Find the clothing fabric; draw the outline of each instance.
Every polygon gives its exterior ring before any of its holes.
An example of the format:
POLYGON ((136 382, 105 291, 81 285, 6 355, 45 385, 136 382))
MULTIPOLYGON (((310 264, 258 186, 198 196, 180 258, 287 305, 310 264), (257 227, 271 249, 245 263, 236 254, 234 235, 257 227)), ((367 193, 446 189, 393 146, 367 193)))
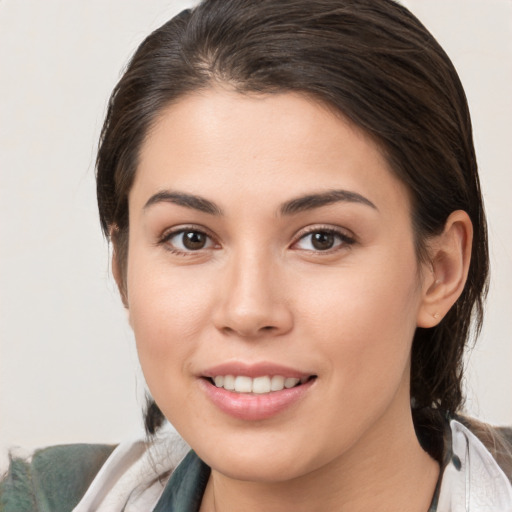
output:
POLYGON ((479 439, 467 428, 453 419, 450 423, 452 441, 450 462, 444 469, 438 503, 436 512, 512 512, 512 485, 503 471, 479 439))
POLYGON ((12 458, 8 473, 0 482, 0 512, 69 512, 81 499, 98 473, 98 469, 103 466, 116 446, 103 445, 77 444, 51 447, 36 451, 29 460, 22 457, 12 458))
MULTIPOLYGON (((198 512, 211 470, 183 441, 168 423, 151 444, 139 439, 123 443, 116 448, 84 445, 51 448, 35 454, 32 461, 24 462, 24 471, 13 474, 12 468, 23 463, 18 459, 12 461, 10 474, 0 485, 0 512, 46 511, 101 512, 170 512, 198 512), (42 486, 38 483, 41 478, 40 471, 47 471, 52 462, 60 467, 59 471, 52 469, 53 476, 42 486), (89 482, 94 469, 98 472, 80 500, 80 493, 89 482), (81 471, 84 477, 81 486, 76 482, 81 471), (45 459, 45 466, 41 467, 41 458, 45 459), (69 479, 68 474, 75 476, 69 479)), ((459 421, 452 420, 447 424, 448 442, 445 447, 445 464, 429 512, 512 512, 512 485, 503 471, 479 439, 459 421)))

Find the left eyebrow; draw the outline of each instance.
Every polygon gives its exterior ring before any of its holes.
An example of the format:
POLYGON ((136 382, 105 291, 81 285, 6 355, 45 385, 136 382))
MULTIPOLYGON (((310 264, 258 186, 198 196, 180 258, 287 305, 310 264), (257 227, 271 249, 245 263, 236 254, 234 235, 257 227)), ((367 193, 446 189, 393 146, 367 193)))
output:
POLYGON ((142 209, 146 210, 153 205, 160 203, 171 203, 188 208, 193 209, 212 215, 219 216, 223 214, 221 209, 214 203, 200 196, 170 190, 166 190, 157 193, 150 197, 148 201, 147 201, 142 209))
POLYGON ((291 215, 308 210, 317 208, 338 202, 346 202, 363 204, 372 208, 378 211, 378 208, 370 200, 358 193, 345 190, 330 190, 328 191, 316 194, 310 194, 290 200, 283 204, 280 209, 281 215, 291 215))

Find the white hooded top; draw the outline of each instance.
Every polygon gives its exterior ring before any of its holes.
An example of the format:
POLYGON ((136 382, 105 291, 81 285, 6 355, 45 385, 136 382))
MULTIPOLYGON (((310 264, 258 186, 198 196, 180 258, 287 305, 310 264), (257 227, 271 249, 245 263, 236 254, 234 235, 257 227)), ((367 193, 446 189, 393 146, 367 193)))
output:
MULTIPOLYGON (((120 444, 106 461, 82 499, 72 512, 147 512, 153 509, 158 501, 172 472, 190 449, 170 424, 166 423, 152 443, 148 443, 142 438, 120 444)), ((453 456, 443 472, 437 508, 437 512, 512 512, 512 485, 491 454, 477 437, 458 421, 451 419, 452 448, 453 456)))

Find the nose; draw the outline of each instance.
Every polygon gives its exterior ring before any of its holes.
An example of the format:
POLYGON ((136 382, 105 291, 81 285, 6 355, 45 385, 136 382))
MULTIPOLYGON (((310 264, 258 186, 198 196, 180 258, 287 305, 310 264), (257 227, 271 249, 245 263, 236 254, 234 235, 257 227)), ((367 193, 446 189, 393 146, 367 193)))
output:
POLYGON ((286 299, 286 288, 283 279, 279 279, 279 270, 266 257, 254 255, 233 257, 222 277, 222 284, 219 288, 219 294, 214 316, 214 325, 225 334, 235 334, 244 338, 260 338, 266 336, 277 336, 289 332, 293 326, 293 317, 289 302, 286 299))

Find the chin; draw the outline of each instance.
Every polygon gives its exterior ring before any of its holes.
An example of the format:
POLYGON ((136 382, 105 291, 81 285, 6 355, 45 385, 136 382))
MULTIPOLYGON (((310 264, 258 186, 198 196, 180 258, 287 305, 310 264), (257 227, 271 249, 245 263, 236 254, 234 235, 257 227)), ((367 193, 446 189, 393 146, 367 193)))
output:
POLYGON ((278 457, 270 454, 258 455, 260 456, 249 457, 244 455, 240 456, 222 457, 218 465, 214 459, 210 467, 216 471, 229 478, 242 481, 246 481, 262 483, 280 483, 296 479, 313 470, 308 468, 309 464, 305 463, 304 459, 298 460, 299 456, 291 457, 282 456, 280 453, 278 457))
POLYGON ((319 469, 330 462, 333 456, 333 451, 331 446, 327 451, 315 446, 310 437, 296 431, 292 433, 288 431, 283 433, 269 432, 250 433, 252 435, 225 435, 226 442, 213 441, 209 438, 210 442, 197 445, 194 449, 200 458, 214 470, 227 477, 238 480, 265 483, 273 483, 284 482, 292 480, 319 469))

